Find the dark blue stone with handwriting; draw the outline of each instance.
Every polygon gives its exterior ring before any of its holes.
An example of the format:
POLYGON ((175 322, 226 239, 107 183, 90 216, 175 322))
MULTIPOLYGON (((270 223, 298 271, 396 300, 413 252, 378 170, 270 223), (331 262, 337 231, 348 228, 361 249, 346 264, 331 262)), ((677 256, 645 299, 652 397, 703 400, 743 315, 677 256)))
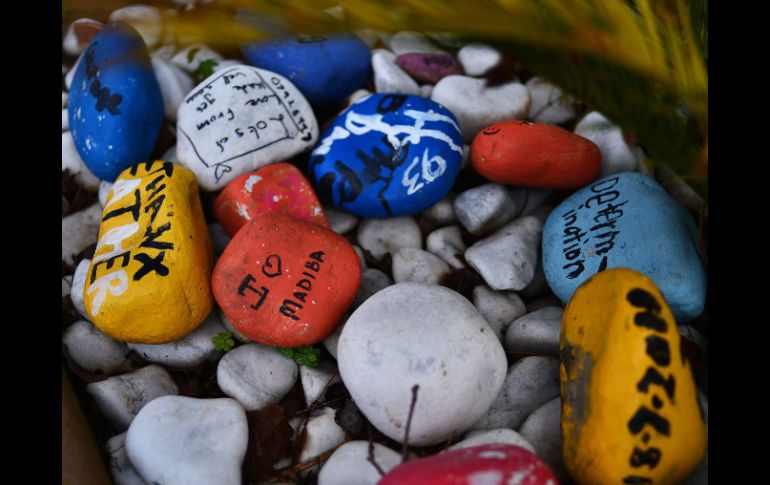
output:
POLYGON ((630 268, 645 274, 658 286, 675 316, 679 322, 693 320, 704 310, 707 281, 699 256, 697 227, 691 215, 652 178, 635 172, 628 172, 602 178, 579 190, 565 200, 551 212, 544 227, 542 240, 544 273, 551 289, 564 303, 568 302, 577 288, 594 274, 609 268, 630 268))
POLYGON ((91 42, 78 63, 69 94, 68 110, 69 124, 78 153, 88 167, 98 178, 112 182, 125 168, 140 162, 148 161, 162 125, 164 109, 160 88, 151 66, 147 49, 140 36, 133 28, 122 22, 112 22, 105 27, 91 42))
POLYGON ((442 105, 425 98, 409 95, 381 94, 377 93, 364 98, 351 105, 336 118, 312 153, 309 162, 309 177, 319 195, 329 203, 345 211, 366 217, 389 217, 413 214, 429 208, 445 196, 454 184, 461 166, 463 147, 461 133, 454 115, 442 105))
POLYGON ((242 49, 244 56, 251 65, 277 73, 287 78, 294 84, 313 106, 324 108, 336 107, 356 90, 365 87, 371 75, 371 52, 364 42, 357 37, 340 35, 331 37, 307 36, 303 35, 295 38, 270 41, 246 45, 242 49))

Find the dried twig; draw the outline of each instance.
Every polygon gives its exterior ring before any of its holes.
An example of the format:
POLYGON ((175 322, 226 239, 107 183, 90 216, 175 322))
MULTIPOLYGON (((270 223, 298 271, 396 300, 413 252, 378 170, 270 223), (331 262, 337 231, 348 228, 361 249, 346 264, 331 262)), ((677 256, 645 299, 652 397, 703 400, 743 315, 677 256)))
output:
POLYGON ((374 454, 374 444, 372 440, 371 435, 369 438, 369 442, 367 459, 374 467, 377 470, 381 477, 385 475, 384 471, 381 467, 376 461, 374 454))
POLYGON ((415 406, 417 401, 417 397, 419 385, 415 384, 412 388, 412 396, 406 425, 403 445, 402 450, 402 463, 406 462, 408 458, 408 454, 409 450, 408 448, 409 434, 415 406))

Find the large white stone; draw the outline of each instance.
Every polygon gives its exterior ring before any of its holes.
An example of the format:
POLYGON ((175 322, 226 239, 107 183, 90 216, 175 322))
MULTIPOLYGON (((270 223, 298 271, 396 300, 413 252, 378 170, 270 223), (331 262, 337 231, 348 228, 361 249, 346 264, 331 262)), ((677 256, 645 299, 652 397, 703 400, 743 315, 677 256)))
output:
POLYGON ((260 409, 267 405, 276 403, 290 391, 298 377, 298 371, 297 364, 292 360, 285 357, 275 349, 255 343, 240 346, 230 351, 220 360, 217 370, 217 382, 221 390, 227 395, 237 400, 245 409, 250 411, 260 409))
POLYGON ((434 444, 467 429, 485 413, 498 393, 504 380, 507 362, 502 346, 485 320, 463 296, 445 287, 415 283, 400 283, 384 289, 367 300, 351 315, 342 331, 337 348, 338 364, 343 381, 360 410, 376 428, 394 440, 403 441, 413 386, 419 385, 418 394, 408 442, 417 446, 434 444))
POLYGON ((62 259, 68 264, 74 264, 74 256, 81 252, 87 247, 97 242, 98 235, 102 214, 102 208, 98 202, 87 208, 64 217, 61 221, 62 241, 61 239, 62 259))
POLYGON ((599 112, 594 111, 589 113, 579 121, 575 127, 574 133, 590 140, 598 146, 602 156, 600 173, 598 179, 615 173, 635 171, 639 168, 644 158, 642 150, 637 146, 632 147, 627 144, 620 128, 612 123, 599 112))
POLYGON ((217 71, 193 89, 183 100, 177 113, 177 155, 180 163, 193 170, 202 188, 209 191, 219 190, 239 175, 294 156, 313 146, 318 137, 318 126, 313 112, 307 100, 291 82, 279 74, 245 65, 241 65, 217 71))
POLYGON ((125 343, 117 341, 99 330, 93 324, 82 320, 74 323, 67 328, 61 337, 70 358, 81 367, 92 372, 100 372, 108 375, 125 361, 128 350, 125 343))
MULTIPOLYGON (((368 459, 369 453, 369 442, 360 440, 348 442, 337 448, 325 463, 318 476, 318 485, 376 485, 381 478, 379 472, 368 459)), ((373 443, 373 457, 375 461, 385 473, 401 463, 401 455, 395 451, 388 448, 378 443, 373 443)))
POLYGON ((469 144, 479 132, 488 125, 500 121, 525 118, 530 107, 530 96, 526 86, 516 81, 512 81, 496 86, 486 86, 486 80, 460 75, 451 75, 443 78, 434 86, 431 96, 432 100, 441 104, 451 111, 457 117, 464 141, 469 144))
POLYGON ((358 227, 357 234, 358 241, 362 248, 371 252, 375 258, 380 259, 387 253, 394 253, 400 249, 406 247, 422 248, 422 236, 419 226, 412 217, 406 216, 384 219, 370 218, 362 220, 358 227))
POLYGON ((142 409, 127 432, 126 441, 126 451, 131 463, 147 482, 168 485, 241 485, 241 469, 248 442, 248 426, 245 412, 238 402, 229 398, 211 399, 201 399, 179 396, 168 396, 154 400, 142 409))

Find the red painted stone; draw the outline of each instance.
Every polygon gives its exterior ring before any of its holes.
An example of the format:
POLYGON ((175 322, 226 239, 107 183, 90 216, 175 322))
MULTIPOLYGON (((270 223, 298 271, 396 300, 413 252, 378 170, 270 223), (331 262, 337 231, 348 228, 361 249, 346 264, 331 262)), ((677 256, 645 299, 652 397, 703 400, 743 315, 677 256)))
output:
POLYGON ((516 484, 521 485, 558 485, 558 481, 548 466, 534 454, 518 446, 507 444, 487 444, 473 447, 454 450, 407 462, 392 469, 382 478, 378 485, 473 485, 477 484, 494 485, 516 484))
POLYGON ((217 262, 212 275, 212 290, 217 303, 236 329, 250 339, 263 344, 287 348, 311 344, 321 341, 333 331, 354 299, 360 283, 361 267, 359 258, 350 243, 343 237, 326 228, 280 213, 259 215, 237 232, 217 262))
POLYGON ((414 80, 424 83, 435 84, 444 77, 451 75, 464 74, 461 64, 451 54, 437 53, 408 53, 400 55, 396 58, 395 63, 410 75, 414 80))
POLYGON ((244 174, 231 181, 217 198, 214 207, 215 216, 230 236, 234 236, 241 227, 261 214, 272 213, 285 213, 297 218, 329 228, 330 224, 326 218, 322 206, 309 182, 297 167, 288 163, 275 163, 244 174))
POLYGON ((562 189, 573 189, 583 186, 597 178, 600 170, 601 153, 598 147, 591 141, 554 125, 513 120, 495 123, 482 130, 473 140, 470 151, 470 162, 477 172, 489 180, 505 184, 539 188, 562 189))

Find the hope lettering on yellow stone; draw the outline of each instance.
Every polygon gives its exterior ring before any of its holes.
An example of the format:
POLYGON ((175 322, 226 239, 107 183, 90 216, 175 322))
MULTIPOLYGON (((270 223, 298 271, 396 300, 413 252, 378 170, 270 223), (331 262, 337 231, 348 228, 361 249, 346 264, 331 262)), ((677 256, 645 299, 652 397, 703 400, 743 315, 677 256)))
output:
POLYGON ((595 275, 578 288, 564 311, 560 340, 563 456, 570 475, 579 483, 604 484, 675 484, 685 479, 699 463, 706 446, 706 431, 690 366, 681 353, 680 338, 673 315, 655 284, 643 274, 627 269, 611 269, 595 275))
POLYGON ((97 245, 88 272, 84 290, 85 311, 97 327, 117 340, 140 343, 159 344, 176 340, 192 332, 208 315, 214 306, 209 282, 213 264, 213 252, 202 209, 195 176, 189 169, 169 162, 155 161, 136 165, 122 172, 113 185, 104 207, 97 245))

